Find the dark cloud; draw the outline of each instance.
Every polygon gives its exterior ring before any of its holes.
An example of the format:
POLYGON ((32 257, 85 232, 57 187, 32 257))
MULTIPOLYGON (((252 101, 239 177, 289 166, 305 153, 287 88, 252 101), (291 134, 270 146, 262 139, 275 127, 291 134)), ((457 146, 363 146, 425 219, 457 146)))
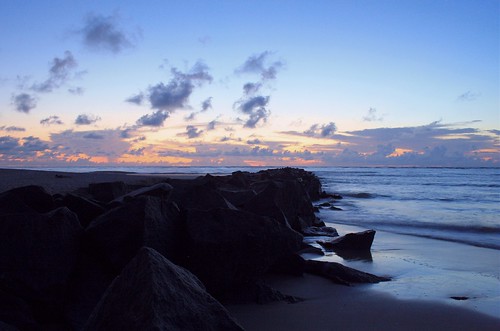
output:
POLYGON ((105 16, 94 14, 89 14, 86 19, 83 28, 77 32, 83 37, 83 41, 86 47, 93 50, 106 51, 114 53, 119 53, 124 50, 135 46, 132 41, 133 37, 132 35, 122 30, 118 23, 118 16, 105 16))
POLYGON ((250 117, 245 121, 244 127, 255 128, 260 121, 265 122, 270 115, 270 111, 266 108, 269 102, 270 98, 269 96, 255 96, 246 98, 239 101, 235 104, 236 108, 243 113, 250 117))
POLYGON ((253 145, 254 144, 260 144, 262 143, 260 139, 256 138, 255 139, 249 140, 247 140, 247 144, 253 145))
POLYGON ((14 105, 16 110, 20 112, 28 113, 37 106, 37 99, 29 94, 27 93, 21 93, 13 96, 12 101, 14 105))
POLYGON ((272 55, 272 53, 268 51, 265 51, 259 54, 250 56, 244 63, 243 65, 239 67, 236 71, 238 73, 257 73, 261 75, 261 80, 272 80, 276 78, 277 73, 284 65, 282 61, 272 61, 269 59, 272 55))
POLYGON ((22 132, 26 131, 26 129, 21 127, 13 126, 0 126, 0 130, 10 132, 22 132))
POLYGON ((333 136, 337 129, 335 123, 331 122, 330 123, 321 125, 319 124, 315 124, 311 126, 308 130, 304 131, 304 135, 312 137, 329 138, 333 136))
POLYGON ((457 99, 459 101, 474 101, 479 98, 480 94, 481 93, 477 93, 470 91, 466 91, 458 96, 457 99))
POLYGON ((494 130, 490 130, 488 131, 496 135, 500 135, 500 130, 498 130, 492 129, 494 130))
POLYGON ((204 82, 211 82, 212 78, 208 73, 208 67, 198 62, 189 73, 182 73, 175 69, 172 69, 173 77, 167 85, 160 83, 149 88, 148 92, 148 96, 151 108, 161 110, 167 110, 171 111, 180 108, 186 108, 188 100, 196 85, 194 84, 201 84, 204 82))
POLYGON ((49 77, 44 82, 40 83, 36 83, 30 88, 33 90, 40 93, 49 93, 65 84, 68 80, 72 78, 72 71, 77 67, 77 63, 70 51, 66 51, 63 58, 55 57, 52 62, 51 66, 49 70, 49 77))
POLYGON ((19 139, 8 136, 1 136, 0 139, 0 154, 11 154, 11 151, 18 147, 19 145, 19 139))
POLYGON ((164 122, 170 115, 168 111, 163 110, 159 110, 155 112, 154 113, 145 115, 138 119, 136 123, 139 126, 147 126, 158 127, 162 126, 164 122))
POLYGON ((144 99, 144 95, 141 93, 138 94, 130 97, 125 100, 127 102, 132 103, 137 105, 141 105, 143 103, 144 99))
POLYGON ((374 108, 369 108, 367 115, 363 117, 363 121, 372 122, 377 121, 381 121, 383 120, 383 116, 378 116, 377 114, 377 110, 374 108))
POLYGON ((189 139, 196 138, 200 136, 204 131, 197 128, 194 126, 190 125, 186 127, 186 134, 189 139))
POLYGON ((8 136, 2 136, 0 139, 0 160, 7 160, 18 159, 26 157, 31 157, 35 156, 37 152, 44 151, 49 149, 49 145, 38 138, 31 136, 18 139, 8 136))
POLYGON ((201 108, 200 112, 204 112, 212 108, 212 97, 210 97, 208 98, 202 102, 201 107, 201 108))
POLYGON ((246 95, 252 95, 258 92, 262 86, 262 84, 260 83, 254 83, 250 82, 245 84, 244 84, 243 88, 245 96, 246 95))
POLYGON ((59 116, 54 115, 52 116, 48 116, 50 117, 41 120, 40 123, 40 124, 45 125, 60 125, 64 124, 60 118, 59 117, 59 116))
POLYGON ((70 88, 69 87, 68 92, 75 95, 83 95, 85 91, 86 90, 82 87, 72 87, 74 88, 70 88))
POLYGON ((132 149, 127 152, 127 154, 136 156, 140 156, 144 155, 145 147, 139 147, 141 148, 132 149))
POLYGON ((89 114, 80 114, 82 115, 78 115, 75 121, 75 124, 78 125, 91 125, 102 119, 98 116, 97 116, 89 114))
POLYGON ((207 131, 210 131, 215 129, 215 126, 219 123, 215 120, 210 121, 207 125, 207 131))
POLYGON ((97 132, 90 132, 88 133, 83 135, 82 137, 86 139, 104 139, 105 137, 104 135, 96 133, 97 132))

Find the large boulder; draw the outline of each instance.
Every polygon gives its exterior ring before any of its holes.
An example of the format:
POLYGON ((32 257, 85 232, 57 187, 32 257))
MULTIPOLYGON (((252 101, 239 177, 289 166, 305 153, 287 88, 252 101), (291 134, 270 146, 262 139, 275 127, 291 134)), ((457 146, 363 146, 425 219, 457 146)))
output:
POLYGON ((328 250, 370 250, 371 246, 373 242, 376 231, 374 230, 367 230, 362 232, 354 233, 349 233, 343 236, 334 239, 329 241, 317 241, 322 247, 328 250))
POLYGON ((69 193, 65 195, 62 200, 62 204, 78 215, 78 217, 83 228, 85 228, 89 225, 91 221, 97 217, 105 212, 105 209, 100 205, 94 201, 78 195, 69 193))
POLYGON ((226 309, 205 291, 204 287, 196 277, 186 270, 173 264, 160 254, 151 248, 142 248, 135 257, 112 283, 96 307, 85 326, 84 330, 209 330, 243 330, 230 316, 226 309))
POLYGON ((31 185, 12 189, 0 194, 0 213, 22 213, 30 211, 41 213, 45 213, 55 208, 54 201, 51 195, 41 186, 31 185))
POLYGON ((60 313, 68 280, 75 266, 80 245, 80 241, 83 231, 76 215, 66 208, 62 207, 45 214, 30 213, 5 214, 0 216, 0 288, 13 295, 17 296, 31 305, 36 318, 49 320, 60 313))
POLYGON ((120 204, 127 200, 140 196, 151 196, 158 197, 163 199, 168 200, 171 194, 173 189, 172 185, 165 183, 158 183, 153 185, 144 187, 138 188, 124 195, 113 200, 111 203, 115 203, 120 204))
POLYGON ((128 200, 121 206, 111 210, 95 219, 86 229, 86 242, 91 251, 100 256, 118 272, 133 258, 142 246, 152 247, 168 258, 177 260, 182 238, 180 212, 176 204, 167 202, 161 198, 149 196, 140 196, 135 198, 128 200))
POLYGON ((267 272, 277 260, 300 249, 303 236, 288 227, 281 224, 274 219, 243 211, 218 208, 207 211, 193 209, 188 211, 186 222, 187 233, 188 255, 186 266, 203 281, 210 293, 218 296, 238 286, 253 282, 267 272))

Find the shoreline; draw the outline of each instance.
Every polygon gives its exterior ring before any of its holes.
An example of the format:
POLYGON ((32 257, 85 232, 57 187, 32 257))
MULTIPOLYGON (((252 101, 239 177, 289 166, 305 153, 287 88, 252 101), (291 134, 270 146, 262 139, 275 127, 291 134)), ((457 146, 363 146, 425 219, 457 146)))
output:
MULTIPOLYGON (((378 288, 394 284, 399 280, 371 285, 360 285, 349 287, 339 285, 313 275, 306 274, 302 277, 274 276, 267 278, 268 284, 286 294, 293 295, 307 299, 302 302, 291 304, 281 302, 261 305, 251 304, 226 306, 230 312, 246 330, 286 330, 375 329, 393 330, 408 329, 469 329, 480 328, 484 330, 497 330, 500 326, 500 319, 466 308, 445 304, 434 298, 430 300, 411 300, 399 298, 378 288)), ((50 193, 66 193, 85 187, 90 183, 112 181, 123 181, 129 184, 152 185, 166 178, 192 179, 206 174, 143 174, 118 172, 66 173, 52 171, 9 169, 0 169, 0 193, 15 187, 30 185, 41 185, 50 193)), ((372 253, 375 262, 371 266, 358 261, 348 262, 341 260, 340 262, 356 269, 381 275, 395 276, 387 271, 395 261, 390 252, 397 250, 409 250, 391 235, 385 235, 382 231, 376 236, 372 253), (385 259, 382 264, 377 264, 381 259, 385 259)), ((404 279, 410 272, 407 265, 398 264, 392 266, 392 270, 398 269, 397 277, 404 279)), ((338 224, 339 228, 348 229, 348 226, 338 224)), ((322 259, 331 259, 333 255, 328 255, 322 259)), ((451 252, 451 254, 460 254, 460 252, 451 252)), ((411 249, 418 249, 418 244, 411 249)))

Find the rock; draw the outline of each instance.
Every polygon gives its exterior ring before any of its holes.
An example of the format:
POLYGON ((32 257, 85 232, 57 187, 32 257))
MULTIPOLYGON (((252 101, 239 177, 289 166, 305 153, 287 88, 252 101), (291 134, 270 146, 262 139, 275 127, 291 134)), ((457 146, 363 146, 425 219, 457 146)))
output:
POLYGON ((40 321, 49 321, 53 319, 57 319, 62 310, 64 298, 64 294, 70 274, 73 272, 76 262, 83 230, 76 215, 68 209, 63 207, 45 214, 29 213, 8 214, 0 215, 0 287, 12 295, 19 297, 30 305, 36 319, 40 321))
POLYGON ((342 209, 338 207, 332 206, 329 208, 331 210, 342 211, 342 209))
MULTIPOLYGON (((31 308, 24 300, 9 293, 1 289, 0 290, 0 321, 7 323, 14 329, 27 330, 35 330, 39 328, 37 323, 34 318, 31 308)), ((0 330, 9 330, 4 328, 0 322, 0 330)))
POLYGON ((0 194, 0 213, 22 213, 31 211, 34 212, 45 213, 55 208, 54 201, 51 195, 41 186, 30 185, 9 190, 0 194))
POLYGON ((277 260, 298 250, 301 246, 302 238, 300 234, 270 218, 260 216, 244 211, 217 208, 208 211, 194 210, 189 210, 186 218, 188 253, 187 268, 203 281, 210 293, 217 297, 243 284, 250 283, 260 278, 277 260))
POLYGON ((330 241, 317 241, 322 247, 328 250, 370 250, 371 246, 373 242, 376 231, 372 230, 366 230, 366 231, 355 233, 350 233, 340 237, 334 239, 330 241))
POLYGON ((277 302, 296 303, 304 301, 304 299, 297 297, 289 295, 284 294, 279 291, 275 289, 270 287, 263 283, 259 282, 246 285, 248 286, 241 287, 237 289, 237 297, 236 295, 227 300, 224 301, 224 304, 253 304, 257 303, 262 305, 277 302))
POLYGON ((302 169, 286 167, 286 168, 273 169, 263 170, 258 172, 258 174, 267 179, 280 180, 291 180, 298 181, 307 193, 310 200, 315 201, 319 200, 322 191, 321 187, 321 183, 318 177, 311 172, 306 171, 302 169))
POLYGON ((283 257, 277 260, 273 265, 270 271, 274 273, 291 275, 296 276, 302 276, 304 272, 305 268, 305 261, 298 253, 294 253, 283 257))
POLYGON ((160 254, 151 248, 142 248, 135 257, 112 283, 96 307, 83 330, 215 330, 243 330, 229 315, 226 309, 205 291, 203 286, 194 275, 170 262, 160 254))
POLYGON ((336 283, 344 285, 349 285, 352 283, 376 283, 390 280, 390 278, 377 276, 372 274, 363 272, 352 268, 347 267, 335 262, 328 262, 322 261, 306 260, 305 271, 308 273, 314 274, 331 280, 336 283))
POLYGON ((257 192, 256 196, 243 205, 243 209, 260 215, 274 218, 283 224, 287 224, 297 231, 301 231, 304 227, 311 226, 316 218, 310 198, 301 185, 297 180, 290 180, 282 181, 274 180, 272 181, 256 182, 250 186, 257 192))
POLYGON ((188 184, 182 187, 182 181, 178 181, 176 182, 178 186, 174 185, 174 188, 172 196, 172 200, 176 202, 182 209, 191 209, 208 210, 214 208, 222 208, 237 209, 227 200, 226 200, 216 188, 214 182, 204 177, 199 180, 188 184))
POLYGON ((83 197, 73 194, 66 194, 62 200, 62 204, 78 215, 79 220, 83 228, 85 228, 89 225, 91 221, 97 217, 105 212, 104 208, 95 202, 83 197))
POLYGON ((237 207, 242 207, 246 202, 250 200, 256 196, 256 192, 254 190, 248 189, 238 189, 220 188, 218 191, 222 196, 234 206, 237 207))
POLYGON ((312 226, 304 229, 302 229, 301 233, 305 236, 321 236, 334 237, 338 237, 338 233, 336 229, 331 227, 324 226, 314 227, 316 226, 312 226))
POLYGON ((331 207, 331 204, 329 202, 325 202, 320 204, 317 206, 324 208, 331 207))
POLYGON ((303 243, 301 249, 296 253, 299 254, 314 254, 323 256, 325 255, 322 249, 315 247, 309 244, 303 243))
POLYGON ((165 183, 158 183, 151 186, 142 187, 135 190, 113 200, 111 203, 116 203, 121 204, 125 200, 133 198, 140 196, 151 196, 158 197, 163 199, 168 200, 171 194, 173 189, 172 185, 165 183))
POLYGON ((320 198, 323 199, 332 198, 330 199, 339 200, 344 198, 341 195, 337 194, 329 194, 324 191, 320 194, 320 198))
POLYGON ((127 187, 125 183, 121 181, 115 182, 91 183, 88 187, 88 192, 97 200, 102 202, 107 203, 117 198, 126 194, 127 187))
POLYGON ((124 202, 123 206, 111 210, 95 219, 86 229, 86 242, 94 253, 104 259, 118 272, 133 258, 141 247, 146 246, 153 248, 168 258, 178 260, 179 246, 182 242, 180 211, 175 203, 168 203, 160 198, 148 196, 140 196, 124 202))
POLYGON ((0 330, 5 331, 18 331, 19 329, 13 326, 2 321, 0 321, 0 330))

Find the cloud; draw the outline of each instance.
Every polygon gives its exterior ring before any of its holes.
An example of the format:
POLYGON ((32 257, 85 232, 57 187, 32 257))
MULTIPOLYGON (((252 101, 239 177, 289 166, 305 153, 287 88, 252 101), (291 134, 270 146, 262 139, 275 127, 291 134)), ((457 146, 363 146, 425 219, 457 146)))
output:
POLYGON ((381 121, 383 120, 383 116, 377 116, 377 110, 374 108, 369 108, 367 115, 363 117, 363 121, 372 122, 377 121, 381 121))
POLYGON ((249 140, 247 140, 247 144, 251 145, 256 144, 260 144, 263 142, 260 139, 256 138, 255 139, 249 140))
POLYGON ((22 132, 26 131, 26 129, 21 127, 13 126, 0 126, 0 130, 2 131, 11 132, 22 132))
POLYGON ((476 93, 471 91, 466 91, 458 96, 457 99, 459 101, 474 101, 480 97, 480 93, 476 93))
POLYGON ((200 112, 204 112, 212 108, 212 97, 209 97, 203 101, 201 105, 201 109, 200 112))
POLYGON ((245 96, 246 95, 252 95, 258 92, 262 86, 262 84, 260 83, 255 83, 249 82, 245 84, 244 84, 243 88, 245 96))
POLYGON ((103 139, 106 137, 103 135, 99 134, 95 132, 90 132, 88 133, 83 135, 82 137, 86 139, 103 139))
POLYGON ((75 124, 78 125, 90 125, 97 122, 98 121, 102 119, 98 116, 93 115, 89 114, 81 114, 79 115, 78 115, 75 121, 75 124))
POLYGON ((20 159, 27 158, 35 156, 37 152, 44 151, 49 149, 49 145, 38 138, 32 136, 20 138, 15 138, 8 136, 2 136, 0 139, 0 160, 5 160, 20 159))
MULTIPOLYGON (((212 76, 208 72, 209 67, 199 60, 188 72, 182 72, 175 68, 171 68, 172 79, 166 84, 161 82, 148 88, 146 93, 141 93, 135 96, 130 97, 125 101, 137 104, 142 104, 145 98, 150 104, 151 108, 160 111, 164 111, 171 112, 177 109, 188 108, 188 101, 195 88, 213 80, 212 76)), ((207 106, 210 105, 210 101, 207 101, 207 106)))
POLYGON ((85 91, 86 90, 82 87, 72 87, 74 88, 70 88, 69 87, 68 92, 74 95, 83 95, 85 91))
POLYGON ((141 105, 143 103, 144 99, 144 94, 140 93, 139 94, 132 96, 126 99, 125 101, 131 103, 138 105, 141 105))
POLYGON ((158 127, 162 126, 164 122, 170 115, 168 111, 163 110, 159 110, 151 114, 144 115, 140 118, 137 120, 136 124, 139 126, 147 126, 158 127))
POLYGON ((132 149, 127 152, 127 154, 136 156, 140 156, 144 155, 145 147, 139 147, 141 148, 132 149))
POLYGON ((76 32, 82 36, 84 45, 88 48, 94 50, 110 52, 115 53, 119 53, 126 49, 135 47, 135 45, 132 41, 133 35, 122 30, 118 23, 119 19, 117 15, 111 16, 106 16, 95 14, 89 14, 86 18, 82 29, 76 32))
POLYGON ((257 73, 261 75, 261 80, 275 80, 278 72, 284 65, 282 61, 270 61, 269 59, 272 53, 268 51, 261 52, 263 53, 250 56, 236 71, 238 73, 257 73))
POLYGON ((21 93, 13 96, 12 100, 16 110, 20 112, 28 113, 37 106, 37 99, 34 97, 27 93, 21 93))
POLYGON ((322 125, 318 124, 314 124, 307 130, 302 133, 306 136, 313 137, 326 138, 330 138, 333 136, 337 129, 335 123, 331 122, 327 123, 329 124, 324 124, 322 125))
POLYGON ((65 51, 63 58, 55 57, 52 62, 51 66, 49 70, 49 77, 44 82, 40 83, 35 83, 31 88, 33 91, 41 93, 49 93, 65 84, 71 78, 72 71, 77 67, 77 63, 70 51, 65 51))
POLYGON ((40 123, 41 124, 46 126, 53 125, 60 125, 64 124, 61 119, 57 116, 53 115, 54 116, 48 116, 50 117, 41 120, 40 123))
POLYGON ((207 124, 207 131, 215 130, 216 123, 217 125, 218 123, 216 119, 215 119, 211 121, 207 124))
POLYGON ((267 119, 270 115, 270 111, 266 108, 269 102, 270 98, 269 96, 254 96, 252 97, 246 98, 238 101, 235 105, 238 110, 245 114, 249 116, 249 117, 245 122, 244 126, 250 128, 255 128, 259 122, 267 122, 267 119))
POLYGON ((199 137, 204 131, 197 128, 191 125, 188 125, 186 128, 186 134, 189 139, 191 139, 199 137))

